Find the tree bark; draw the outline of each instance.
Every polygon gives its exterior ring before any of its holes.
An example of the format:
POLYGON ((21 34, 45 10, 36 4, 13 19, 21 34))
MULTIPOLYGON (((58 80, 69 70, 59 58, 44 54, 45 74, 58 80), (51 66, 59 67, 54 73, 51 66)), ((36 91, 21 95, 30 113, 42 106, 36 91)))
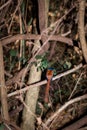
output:
POLYGON ((85 29, 84 25, 85 17, 84 19, 85 15, 85 10, 86 0, 81 0, 79 3, 79 13, 78 26, 79 36, 82 49, 83 55, 85 59, 85 60, 87 64, 87 45, 85 35, 85 29))
POLYGON ((74 123, 69 126, 64 128, 63 130, 76 130, 87 124, 87 116, 84 116, 84 117, 80 119, 74 123))
MULTIPOLYGON (((29 109, 33 114, 35 114, 37 99, 38 99, 39 91, 40 87, 38 85, 37 87, 33 87, 28 90, 26 94, 25 102, 29 109)), ((30 113, 28 113, 30 112, 25 109, 27 108, 24 108, 23 115, 23 119, 22 130, 35 130, 35 117, 30 113)), ((30 70, 30 74, 29 77, 28 84, 31 84, 37 82, 41 79, 41 70, 37 71, 37 67, 34 65, 33 64, 30 70)), ((33 51, 37 50, 36 46, 34 46, 33 51)), ((40 46, 39 40, 38 42, 35 43, 38 44, 37 47, 39 45, 40 46)))
POLYGON ((3 49, 0 41, 0 96, 1 100, 2 110, 3 118, 8 121, 9 121, 10 118, 9 117, 8 109, 7 96, 6 88, 5 83, 4 71, 4 67, 3 54, 3 49))
MULTIPOLYGON (((38 0, 39 14, 39 20, 40 32, 43 32, 44 29, 46 29, 48 21, 48 6, 49 0, 45 0, 41 1, 43 0, 38 0)), ((36 88, 31 88, 27 91, 26 95, 25 102, 29 108, 31 112, 35 114, 36 105, 38 97, 39 91, 40 88, 38 87, 34 87, 36 88)), ((22 130, 35 130, 35 117, 30 113, 25 109, 27 108, 24 108, 23 115, 23 121, 22 130)), ((30 72, 28 84, 29 84, 39 81, 41 78, 41 73, 40 69, 39 71, 37 71, 37 67, 34 65, 32 65, 30 72)), ((42 49, 48 50, 49 45, 48 44, 42 49)), ((37 51, 38 47, 37 49, 35 45, 32 53, 37 51)), ((42 39, 43 45, 44 43, 46 39, 47 38, 42 38, 42 39)), ((40 42, 38 41, 37 43, 37 40, 35 44, 38 44, 36 45, 40 46, 40 42)), ((41 50, 41 54, 45 51, 42 52, 42 50, 41 50)))
MULTIPOLYGON (((43 37, 44 35, 43 31, 45 31, 46 35, 48 33, 44 30, 47 29, 48 25, 48 18, 49 4, 49 0, 38 0, 38 7, 39 13, 38 11, 39 19, 39 24, 40 32, 42 35, 41 39, 43 44, 44 44, 47 39, 46 37, 43 37)), ((41 50, 40 54, 41 52, 41 54, 45 52, 49 49, 49 43, 48 43, 43 47, 43 50, 41 50)))

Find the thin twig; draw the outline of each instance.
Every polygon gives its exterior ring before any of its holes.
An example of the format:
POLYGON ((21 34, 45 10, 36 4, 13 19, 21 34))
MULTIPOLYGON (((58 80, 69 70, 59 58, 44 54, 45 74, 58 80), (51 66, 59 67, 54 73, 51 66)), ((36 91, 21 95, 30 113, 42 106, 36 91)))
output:
POLYGON ((24 101, 21 95, 15 98, 21 99, 20 100, 23 104, 27 111, 31 114, 33 115, 31 116, 34 116, 37 120, 37 117, 29 108, 24 101))
POLYGON ((4 123, 4 124, 8 130, 12 130, 9 126, 8 124, 4 123))
POLYGON ((68 99, 69 101, 71 99, 78 86, 79 83, 83 74, 82 72, 79 77, 73 90, 71 94, 68 99))
POLYGON ((72 69, 69 70, 58 75, 53 78, 53 80, 59 79, 59 78, 67 75, 74 72, 75 71, 79 69, 84 65, 80 64, 78 65, 72 69))
POLYGON ((87 126, 85 126, 79 129, 77 130, 87 130, 87 126))
POLYGON ((71 30, 69 30, 69 31, 63 34, 60 35, 62 36, 66 36, 70 34, 71 32, 71 30))
POLYGON ((0 11, 5 7, 12 2, 12 0, 8 0, 7 2, 0 7, 0 11))
POLYGON ((10 24, 8 28, 8 33, 10 33, 10 31, 13 21, 14 18, 16 13, 18 10, 21 4, 21 1, 18 1, 18 4, 12 16, 12 18, 10 24))

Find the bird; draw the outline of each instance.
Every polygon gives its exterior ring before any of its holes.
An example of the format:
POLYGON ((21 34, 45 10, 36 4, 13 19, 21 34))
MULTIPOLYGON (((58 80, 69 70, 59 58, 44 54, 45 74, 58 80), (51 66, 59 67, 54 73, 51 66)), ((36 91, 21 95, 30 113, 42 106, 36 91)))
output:
POLYGON ((53 75, 53 68, 48 68, 46 73, 47 83, 45 91, 45 95, 44 102, 47 103, 49 102, 49 95, 50 85, 53 75))

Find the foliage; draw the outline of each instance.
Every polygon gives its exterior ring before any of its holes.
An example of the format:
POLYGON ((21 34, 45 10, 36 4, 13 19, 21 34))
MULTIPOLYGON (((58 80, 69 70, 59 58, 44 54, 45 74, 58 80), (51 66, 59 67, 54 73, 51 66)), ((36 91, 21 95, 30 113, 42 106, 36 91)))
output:
POLYGON ((37 55, 36 57, 37 61, 37 65, 38 69, 41 69, 43 71, 48 68, 49 64, 48 60, 47 59, 47 53, 43 54, 45 55, 37 55))
POLYGON ((4 123, 0 124, 0 130, 4 130, 4 124, 2 124, 4 123))
POLYGON ((11 57, 16 57, 17 55, 17 50, 15 49, 11 49, 10 52, 9 52, 11 57))

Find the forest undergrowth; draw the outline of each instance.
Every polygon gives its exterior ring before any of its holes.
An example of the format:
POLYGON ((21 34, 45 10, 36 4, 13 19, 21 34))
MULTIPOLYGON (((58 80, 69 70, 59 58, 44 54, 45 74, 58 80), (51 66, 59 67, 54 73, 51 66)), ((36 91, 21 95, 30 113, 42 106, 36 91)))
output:
POLYGON ((87 126, 87 63, 87 13, 86 15, 87 7, 87 0, 78 0, 74 1, 64 0, 59 1, 57 0, 46 1, 36 0, 30 1, 32 0, 1 0, 0 3, 0 130, 29 130, 71 130, 69 129, 77 130, 81 130, 83 126, 85 130, 87 126), (27 94, 30 91, 31 97, 30 95, 29 100, 27 94), (30 116, 30 119, 25 119, 29 116, 30 116), (48 85, 49 89, 45 89, 48 85), (27 111, 29 115, 25 113, 27 111))

